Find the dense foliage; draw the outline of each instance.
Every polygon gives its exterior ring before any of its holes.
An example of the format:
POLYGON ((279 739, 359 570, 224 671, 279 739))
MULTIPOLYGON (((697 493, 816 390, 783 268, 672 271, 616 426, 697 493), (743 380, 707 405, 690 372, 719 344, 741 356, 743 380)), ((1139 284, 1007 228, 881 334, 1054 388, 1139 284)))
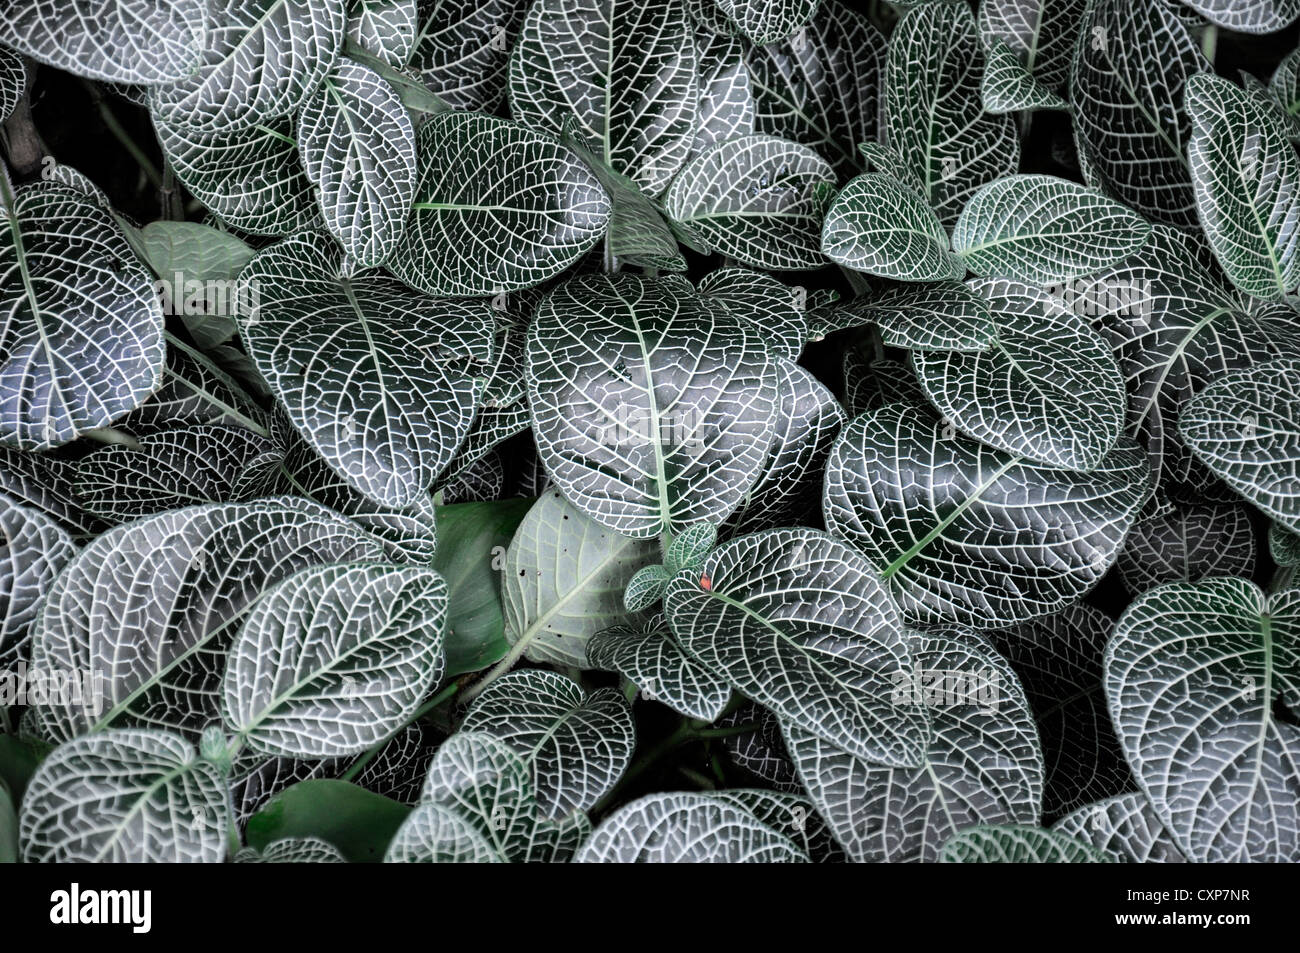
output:
POLYGON ((0 5, 0 106, 7 157, 0 193, 0 860, 274 862, 949 861, 1300 861, 1300 69, 1295 0, 922 0, 904 4, 795 0, 36 0, 0 5))

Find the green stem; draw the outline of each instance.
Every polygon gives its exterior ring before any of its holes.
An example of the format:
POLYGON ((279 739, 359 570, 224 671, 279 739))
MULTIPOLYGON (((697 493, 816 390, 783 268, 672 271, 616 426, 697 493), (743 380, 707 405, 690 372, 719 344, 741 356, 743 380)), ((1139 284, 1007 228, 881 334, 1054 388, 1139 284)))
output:
POLYGON ((451 683, 437 693, 381 741, 369 749, 354 762, 340 778, 340 780, 352 782, 374 758, 384 746, 409 725, 417 721, 444 703, 455 695, 460 687, 460 683, 451 683))
POLYGON ((465 692, 462 698, 462 703, 467 704, 479 695, 496 679, 510 670, 519 660, 532 642, 536 638, 537 632, 521 636, 502 659, 481 679, 465 692))

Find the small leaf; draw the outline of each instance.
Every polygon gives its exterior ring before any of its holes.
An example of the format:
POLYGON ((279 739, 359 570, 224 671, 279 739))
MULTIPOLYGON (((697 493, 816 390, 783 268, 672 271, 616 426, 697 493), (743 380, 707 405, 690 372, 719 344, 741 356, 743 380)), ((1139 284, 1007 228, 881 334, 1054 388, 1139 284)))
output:
POLYGON ((718 534, 717 526, 707 523, 698 523, 687 526, 674 536, 665 553, 665 568, 668 575, 674 575, 683 568, 696 569, 716 543, 718 534))
POLYGON ((1109 861, 1100 851, 1081 840, 1059 832, 1021 825, 993 825, 966 829, 947 841, 938 860, 948 863, 1096 863, 1109 861))
POLYGON ((669 572, 663 565, 656 563, 644 567, 636 572, 628 582, 623 598, 624 606, 629 613, 638 613, 649 609, 662 598, 663 591, 670 576, 669 572))
POLYGON ((986 63, 981 82, 981 98, 986 112, 997 115, 1029 110, 1050 109, 1068 109, 1068 103, 1052 90, 1041 83, 1022 63, 1019 57, 1003 39, 995 38, 986 47, 986 63))
POLYGON ((730 686, 683 651, 659 614, 639 630, 629 626, 613 626, 592 636, 586 648, 590 666, 620 673, 638 687, 641 697, 662 703, 685 716, 711 722, 720 716, 731 694, 730 686))
POLYGON ((1054 830, 1088 843, 1116 862, 1141 863, 1185 863, 1186 859, 1161 824, 1145 795, 1140 792, 1129 792, 1079 808, 1053 825, 1054 830))
POLYGON ((959 281, 941 281, 891 288, 878 297, 866 297, 853 300, 836 309, 829 321, 836 330, 872 323, 878 326, 885 345, 913 350, 974 352, 987 350, 994 342, 996 334, 988 300, 977 291, 959 281))

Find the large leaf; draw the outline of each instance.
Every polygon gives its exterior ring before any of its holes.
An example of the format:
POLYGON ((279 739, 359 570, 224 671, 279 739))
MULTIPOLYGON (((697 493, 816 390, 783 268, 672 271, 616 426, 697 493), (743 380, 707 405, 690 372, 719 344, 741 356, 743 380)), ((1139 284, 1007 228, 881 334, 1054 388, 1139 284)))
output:
POLYGON ((629 705, 617 690, 606 688, 588 693, 574 680, 554 672, 533 669, 509 673, 493 682, 473 703, 458 727, 462 731, 488 733, 506 742, 528 765, 538 806, 545 818, 556 819, 590 809, 612 788, 627 767, 635 745, 635 727, 629 705))
POLYGON ((1294 701, 1300 691, 1300 590, 1291 589, 1269 598, 1245 579, 1218 578, 1196 583, 1172 583, 1149 592, 1131 604, 1119 622, 1106 654, 1106 685, 1112 717, 1132 769, 1160 819, 1189 860, 1196 862, 1296 862, 1300 849, 1300 728, 1274 714, 1280 697, 1294 701))
POLYGON ((742 263, 767 270, 806 270, 822 266, 820 235, 826 194, 836 181, 829 163, 805 146, 772 136, 753 135, 733 138, 690 161, 675 178, 664 199, 666 211, 674 221, 689 228, 713 249, 742 263))
POLYGON ((269 451, 269 441, 243 428, 204 424, 157 433, 142 438, 136 447, 120 444, 101 447, 77 461, 76 492, 87 510, 115 523, 198 503, 235 501, 250 466, 256 466, 261 455, 269 451))
POLYGON ((815 521, 825 461, 832 444, 849 418, 832 394, 809 372, 791 360, 776 361, 779 411, 775 425, 775 438, 759 479, 740 506, 728 519, 726 526, 736 533, 787 525, 802 525, 815 521))
POLYGON ((912 638, 914 667, 897 685, 901 698, 925 703, 932 713, 932 735, 919 768, 888 767, 864 760, 789 724, 783 724, 786 742, 809 795, 852 861, 861 862, 934 861, 943 843, 958 830, 978 824, 1038 824, 1043 781, 1043 761, 1034 722, 1014 673, 1000 657, 974 635, 918 634, 912 638), (942 686, 951 679, 974 691, 947 694, 942 686))
POLYGON ((987 45, 1000 38, 1012 50, 1025 70, 1047 89, 1058 90, 1064 87, 1067 79, 1079 22, 1088 0, 982 0, 979 6, 979 26, 981 35, 987 45))
POLYGON ((696 133, 691 145, 690 155, 695 156, 728 139, 754 133, 756 109, 750 70, 744 58, 746 46, 737 38, 696 29, 695 39, 699 56, 700 93, 696 133))
POLYGON ((250 819, 247 826, 247 843, 252 848, 264 851, 273 843, 288 838, 315 838, 335 846, 348 862, 376 862, 382 859, 386 848, 401 824, 412 813, 410 808, 350 783, 329 779, 315 779, 298 782, 279 794, 250 819))
POLYGON ((1196 223, 1191 177, 1185 154, 1192 127, 1183 107, 1184 89, 1189 77, 1210 67, 1171 0, 1091 0, 1079 30, 1071 77, 1071 91, 1075 120, 1075 137, 1081 164, 1097 178, 1089 180, 1145 216, 1185 227, 1196 223))
POLYGON ((292 114, 329 71, 344 41, 347 0, 213 0, 201 65, 172 84, 150 88, 150 111, 168 124, 185 125, 208 133, 247 128, 292 114))
POLYGON ((696 47, 682 0, 656 0, 652 5, 631 0, 533 0, 510 60, 510 100, 512 116, 536 129, 557 132, 568 115, 576 116, 583 133, 599 144, 600 157, 615 170, 635 180, 650 196, 661 194, 688 154, 694 135, 699 102, 696 47))
POLYGON ((347 38, 380 58, 390 66, 397 68, 405 66, 416 45, 419 7, 418 0, 349 0, 349 14, 347 24, 347 38))
POLYGON ((951 225, 972 192, 985 183, 1015 171, 1019 161, 1019 143, 1011 117, 984 114, 979 88, 985 59, 973 16, 966 4, 934 3, 912 8, 900 22, 889 42, 883 113, 883 138, 921 178, 925 196, 945 225, 951 225))
POLYGON ((395 91, 377 73, 350 60, 342 59, 303 105, 298 127, 298 139, 304 165, 316 187, 327 227, 344 248, 348 269, 359 269, 380 264, 392 253, 403 231, 414 194, 416 170, 415 135, 410 115, 395 91))
POLYGON ((494 110, 506 96, 509 55, 528 5, 524 0, 420 0, 418 35, 410 63, 424 84, 448 104, 459 109, 494 110))
POLYGON ((1016 175, 996 180, 980 189, 967 201, 952 231, 952 249, 968 269, 976 274, 1010 278, 1034 285, 1064 282, 1112 266, 1139 249, 1148 239, 1151 227, 1132 211, 1100 193, 1067 180, 1045 175, 1016 175))
POLYGON ((528 392, 538 452, 552 480, 585 514, 622 534, 646 539, 695 522, 718 522, 733 510, 757 480, 771 443, 777 396, 775 368, 759 332, 727 308, 698 295, 684 280, 601 275, 574 279, 554 291, 539 306, 528 340, 528 392))
POLYGON ((1187 405, 1179 420, 1179 433, 1201 460, 1238 493, 1291 530, 1300 532, 1300 389, 1300 359, 1292 358, 1262 364, 1222 376, 1187 405))
POLYGON ((1174 504, 1168 512, 1145 518, 1134 525, 1119 556, 1117 567, 1127 589, 1136 596, 1162 584, 1175 581, 1194 582, 1210 576, 1251 576, 1255 566, 1256 540, 1248 508, 1242 504, 1190 505, 1174 504))
POLYGON ((430 823, 421 806, 395 838, 408 856, 439 857, 482 860, 483 844, 502 862, 567 862, 591 830, 585 814, 575 812, 559 820, 545 820, 540 811, 527 764, 506 742, 484 732, 457 732, 440 748, 431 765, 420 803, 440 805, 467 823, 430 823), (467 834, 472 829, 479 838, 467 834))
POLYGON ((311 564, 382 558, 382 550, 345 519, 314 503, 295 498, 278 498, 243 504, 212 504, 171 511, 110 529, 83 549, 51 586, 33 634, 33 667, 103 673, 104 709, 68 703, 40 708, 44 733, 61 740, 126 720, 195 731, 216 717, 224 653, 248 607, 263 590, 311 564))
POLYGON ((41 182, 22 187, 13 195, 7 181, 1 183, 6 215, 0 226, 0 307, 6 316, 0 327, 0 442, 28 449, 42 449, 66 443, 88 429, 103 427, 138 405, 160 382, 164 357, 163 318, 151 275, 136 257, 110 212, 86 195, 62 184, 41 182))
POLYGON ((284 581, 260 599, 248 615, 230 651, 223 684, 225 722, 234 735, 263 753, 296 757, 332 757, 359 753, 382 741, 408 719, 441 675, 447 611, 447 585, 434 569, 373 564, 340 564, 308 568, 284 581))
POLYGON ((752 812, 727 798, 698 793, 650 794, 620 808, 603 821, 573 859, 580 863, 779 863, 806 862, 809 858, 789 839, 758 819, 752 812))
POLYGON ((917 765, 929 736, 926 714, 912 706, 896 704, 890 690, 912 661, 892 598, 866 561, 846 545, 814 529, 776 529, 740 537, 716 548, 696 570, 682 570, 668 585, 664 598, 666 617, 683 649, 744 694, 776 712, 786 722, 872 761, 898 766, 917 765))
POLYGON ((36 771, 23 800, 20 823, 24 862, 91 863, 136 863, 221 862, 226 848, 227 794, 224 779, 216 766, 199 758, 192 744, 163 731, 118 730, 69 742, 55 750, 36 771))
POLYGON ((1068 834, 1022 825, 991 825, 969 828, 946 842, 939 859, 947 863, 1091 863, 1108 862, 1108 858, 1093 846, 1068 834))
POLYGON ((1181 0, 1187 5, 1213 23, 1237 32, 1255 34, 1273 33, 1287 27, 1300 16, 1300 0, 1181 0))
POLYGON ((166 83, 183 78, 200 64, 206 36, 208 5, 204 0, 122 0, 110 4, 95 0, 64 0, 60 3, 7 3, 0 12, 0 41, 39 61, 76 74, 110 82, 130 84, 166 83))
POLYGON ((4 493, 0 493, 0 669, 8 669, 10 662, 26 655, 27 643, 32 625, 39 611, 39 602, 59 572, 76 554, 77 548, 68 532, 49 516, 4 493))
POLYGON ((822 0, 810 23, 785 41, 749 47, 746 54, 752 75, 756 110, 756 131, 806 144, 830 161, 842 176, 859 171, 856 145, 876 139, 884 39, 865 15, 836 0, 822 0))
POLYGON ((962 432, 989 445, 1048 466, 1084 471, 1094 470, 1115 447, 1122 430, 1125 405, 1124 383, 1108 345, 1085 319, 1072 313, 1042 290, 1015 280, 975 279, 970 286, 987 300, 996 330, 994 345, 982 352, 917 351, 911 356, 917 379, 938 410, 962 432))
POLYGON ((208 132, 155 118, 155 126, 162 149, 181 183, 223 222, 250 234, 282 236, 301 231, 319 221, 321 215, 311 180, 302 167, 291 121, 286 117, 248 128, 208 132))
POLYGON ((591 666, 620 673, 635 684, 643 698, 659 702, 688 717, 711 722, 720 716, 731 694, 730 686, 710 670, 685 653, 671 633, 660 614, 639 629, 625 625, 610 627, 592 636, 587 645, 587 658, 591 666))
POLYGON ((1282 300, 1300 285, 1300 163, 1283 127, 1263 104, 1227 80, 1207 74, 1190 77, 1187 83, 1186 108, 1193 126, 1188 151, 1199 219, 1220 264, 1235 286, 1257 298, 1282 300))
POLYGON ((925 410, 904 404, 891 404, 855 419, 836 441, 827 464, 824 513, 829 531, 855 545, 888 583, 907 620, 923 624, 948 623, 998 627, 1051 612, 1075 601, 1094 586, 1109 568, 1149 492, 1149 469, 1140 450, 1125 440, 1090 473, 1050 469, 963 438, 925 410))
POLYGON ((448 584, 448 623, 445 641, 446 673, 448 677, 483 669, 495 663, 509 650, 504 633, 501 575, 505 570, 506 548, 531 504, 531 500, 504 500, 490 503, 478 502, 439 507, 436 512, 438 551, 434 564, 448 584))
POLYGON ((506 639, 513 647, 524 643, 526 658, 577 666, 585 665, 587 640, 598 631, 627 619, 622 597, 628 581, 636 571, 660 558, 655 540, 629 538, 607 529, 585 515, 554 490, 544 493, 527 513, 506 553, 501 584, 506 639))
POLYGON ((1043 810, 1047 818, 1057 817, 1081 805, 1134 787, 1111 724, 1103 684, 1102 659, 1114 623, 1098 610, 1079 602, 1051 615, 989 633, 990 642, 1006 657, 1020 678, 1039 728, 1046 771, 1043 810))
POLYGON ((476 408, 476 365, 491 358, 495 323, 488 303, 434 300, 384 276, 365 275, 352 279, 338 277, 340 254, 307 235, 283 242, 259 254, 244 271, 242 280, 255 281, 265 290, 257 319, 243 322, 246 343, 262 374, 284 405, 294 426, 351 486, 380 504, 405 507, 427 492, 468 433, 476 408))
POLYGON ((865 173, 848 183, 827 211, 821 238, 821 249, 829 260, 853 270, 901 281, 935 282, 963 278, 966 268, 950 250, 947 232, 924 198, 907 186, 883 173, 865 173))
POLYGON ((1155 227, 1150 243, 1126 262, 1078 288, 1079 302, 1101 327, 1116 354, 1128 385, 1129 407, 1126 431, 1146 447, 1162 487, 1204 493, 1213 479, 1183 443, 1175 427, 1189 400, 1227 372, 1300 352, 1300 337, 1289 309, 1251 313, 1242 297, 1226 287, 1207 248, 1192 235, 1164 226, 1155 227))
POLYGON ((1053 825, 1053 829, 1087 842, 1117 862, 1144 863, 1182 863, 1186 861, 1171 837, 1161 824, 1145 795, 1139 792, 1129 792, 1079 808, 1053 825))
POLYGON ((593 173, 575 156, 550 137, 505 120, 475 113, 446 113, 431 117, 421 128, 417 140, 419 175, 413 208, 403 239, 389 266, 405 282, 434 295, 487 295, 534 286, 568 268, 601 237, 610 217, 609 199, 593 173))
POLYGON ((885 345, 906 349, 948 351, 985 351, 991 346, 995 338, 994 325, 987 298, 969 286, 956 280, 895 287, 877 297, 871 296, 855 299, 836 309, 827 319, 835 329, 855 327, 868 322, 877 326, 885 345))
POLYGON ((84 512, 74 490, 75 466, 72 462, 48 455, 24 452, 0 443, 0 492, 13 498, 15 502, 45 514, 78 538, 91 536, 104 527, 98 519, 84 512))

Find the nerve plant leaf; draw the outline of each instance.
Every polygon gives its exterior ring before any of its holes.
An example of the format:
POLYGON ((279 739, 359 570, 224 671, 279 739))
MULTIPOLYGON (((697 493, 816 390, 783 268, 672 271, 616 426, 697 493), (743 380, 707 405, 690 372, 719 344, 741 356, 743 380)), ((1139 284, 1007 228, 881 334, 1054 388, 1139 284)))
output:
POLYGON ((1194 452, 1218 477, 1256 506, 1294 532, 1300 532, 1300 390, 1300 359, 1283 359, 1224 375, 1187 405, 1179 421, 1179 431, 1194 452))
POLYGON ((1052 829, 1088 843, 1116 862, 1137 863, 1185 863, 1186 859, 1163 826, 1143 792, 1131 792, 1110 798, 1079 808, 1053 825, 1052 829))
POLYGON ((829 320, 836 330, 871 323, 879 329, 883 341, 887 346, 916 350, 970 352, 987 350, 995 340, 995 329, 989 303, 985 296, 966 284, 952 280, 922 283, 889 289, 879 296, 870 296, 852 300, 832 311, 829 320))
POLYGON ((458 728, 463 732, 484 732, 505 741, 530 768, 534 795, 544 818, 557 819, 591 809, 621 777, 635 748, 636 733, 630 706, 617 690, 606 688, 588 692, 567 676, 543 670, 524 670, 506 674, 491 684, 472 704, 458 728))
POLYGON ((568 268, 597 241, 609 222, 609 199, 596 177, 579 159, 549 136, 529 130, 519 124, 476 113, 447 113, 434 116, 421 127, 417 140, 419 175, 412 212, 403 238, 388 267, 403 281, 430 294, 464 296, 486 295, 532 287, 568 268))
POLYGON ((89 429, 103 427, 140 404, 160 383, 164 356, 163 318, 151 275, 137 258, 109 211, 87 196, 59 183, 33 183, 11 192, 6 180, 3 197, 6 215, 0 225, 0 307, 7 316, 0 326, 0 442, 32 451, 62 445, 89 429))
POLYGON ((736 27, 741 33, 759 47, 787 38, 807 24, 817 9, 820 0, 716 0, 718 8, 736 27))
POLYGON ((1183 0, 1181 1, 1211 22, 1237 32, 1253 34, 1273 33, 1284 28, 1300 17, 1300 0, 1183 0))
POLYGON ((594 667, 619 673, 636 684, 642 698, 661 703, 688 717, 712 722, 720 716, 731 694, 730 686, 707 667, 686 654, 668 628, 660 614, 638 629, 627 625, 614 626, 593 635, 587 645, 588 663, 594 667))
POLYGON ((858 548, 889 586, 906 620, 913 623, 1000 627, 1052 612, 1080 598, 1104 576, 1149 494, 1150 471, 1139 448, 1124 440, 1090 473, 1052 469, 966 439, 923 408, 892 403, 855 419, 838 438, 827 464, 823 513, 830 532, 858 548))
POLYGON ((980 93, 985 58, 972 13, 965 4, 934 3, 911 8, 904 16, 889 41, 882 122, 883 142, 895 150, 921 177, 926 198, 944 225, 951 225, 972 192, 988 182, 1015 171, 1019 160, 1019 143, 1011 117, 984 114, 980 93))
POLYGON ((246 468, 271 449, 271 442, 244 428, 205 424, 159 432, 142 438, 136 447, 118 444, 99 448, 77 461, 75 491, 87 510, 113 524, 188 505, 236 501, 246 475, 246 468))
POLYGON ((986 48, 986 64, 981 80, 981 97, 985 112, 997 115, 1027 110, 1050 109, 1066 109, 1069 105, 1056 92, 1042 84, 1024 65, 1006 41, 995 37, 986 48))
POLYGON ((264 290, 258 318, 243 321, 246 343, 262 374, 285 407, 294 426, 351 486, 381 505, 405 507, 424 494, 453 457, 468 432, 476 409, 476 366, 491 359, 495 319, 488 303, 439 300, 422 295, 387 277, 366 274, 350 279, 339 276, 340 255, 308 236, 298 236, 258 254, 241 276, 264 290))
POLYGON ((91 0, 68 0, 62 3, 8 3, 0 12, 0 42, 36 60, 82 76, 124 84, 158 84, 180 80, 198 67, 203 57, 208 5, 204 0, 123 0, 109 5, 91 0))
POLYGON ((730 139, 687 163, 672 183, 664 199, 666 212, 675 222, 687 226, 717 251, 748 265, 775 271, 816 269, 822 265, 819 241, 827 195, 836 182, 830 164, 807 147, 771 136, 754 135, 730 139))
POLYGON ((989 640, 1008 661, 1019 676, 1038 726, 1046 772, 1042 813, 1052 819, 1082 805, 1135 787, 1110 721, 1103 683, 1102 659, 1113 627, 1112 620, 1100 611, 1080 602, 1056 613, 988 633, 989 640))
POLYGON ((584 134, 599 144, 599 154, 610 167, 632 179, 652 197, 660 195, 685 160, 694 137, 699 101, 696 48, 682 0, 661 0, 649 5, 632 0, 533 0, 510 59, 510 100, 512 116, 538 130, 558 132, 567 115, 576 117, 584 134))
POLYGON ((414 194, 416 170, 415 135, 409 113, 394 90, 370 69, 342 58, 317 90, 305 100, 299 120, 298 140, 305 168, 317 189, 326 225, 345 250, 347 266, 353 270, 379 265, 392 253, 402 233, 414 194))
POLYGON ((199 131, 178 123, 163 121, 155 114, 154 123, 162 149, 181 183, 220 220, 235 228, 256 235, 284 236, 310 227, 321 219, 311 180, 302 167, 291 121, 285 117, 247 128, 214 132, 199 131))
POLYGON ((329 71, 344 41, 347 0, 213 0, 201 65, 173 83, 149 88, 150 111, 168 125, 182 125, 207 134, 242 130, 292 114, 329 71))
POLYGON ((895 680, 894 697, 901 703, 930 711, 932 731, 920 765, 910 768, 887 767, 853 755, 796 726, 782 722, 786 743, 807 791, 852 862, 935 861, 943 844, 957 831, 979 824, 1038 824, 1043 784, 1043 763, 1035 723, 1011 667, 975 635, 953 633, 916 634, 912 636, 913 666, 895 680))
POLYGON ((0 122, 7 120, 14 112, 27 89, 28 79, 25 61, 16 53, 5 47, 0 47, 0 122))
POLYGON ((807 855, 789 839, 758 819, 750 810, 720 796, 687 792, 648 795, 621 808, 602 822, 573 859, 580 863, 807 863, 807 855))
POLYGON ((1268 598, 1247 580, 1222 577, 1195 583, 1172 583, 1151 591, 1131 604, 1120 620, 1106 653, 1106 688, 1116 729, 1133 771, 1161 821, 1189 860, 1196 862, 1294 862, 1300 855, 1300 769, 1300 728, 1274 714, 1279 697, 1294 702, 1300 689, 1300 590, 1290 589, 1268 598))
POLYGON ((697 130, 691 145, 690 156, 694 157, 729 139, 754 134, 756 108, 750 69, 745 59, 746 45, 737 38, 696 29, 695 40, 699 56, 700 96, 697 118, 697 130))
POLYGON ((807 322, 804 312, 807 301, 807 290, 800 287, 788 287, 770 275, 742 268, 726 267, 711 272, 699 281, 697 288, 700 294, 720 303, 769 339, 769 347, 772 352, 793 361, 798 359, 808 335, 807 322))
POLYGON ((39 612, 39 602, 59 572, 76 555, 77 547, 69 533, 50 516, 0 492, 0 666, 7 670, 9 663, 27 655, 27 643, 31 628, 39 612))
POLYGON ((1087 180, 1149 218, 1181 226, 1195 225, 1195 206, 1186 150, 1192 127, 1183 105, 1185 85, 1190 77, 1210 68, 1172 0, 1133 3, 1128 0, 1092 0, 1080 24, 1070 82, 1075 118, 1075 137, 1082 166, 1096 177, 1087 180))
POLYGON ((101 673, 104 697, 82 701, 69 697, 39 709, 41 729, 50 739, 63 740, 126 721, 194 732, 217 717, 223 655, 250 605, 264 590, 306 566, 335 562, 382 559, 382 549, 342 517, 314 503, 295 498, 273 498, 245 504, 212 504, 170 511, 113 528, 90 543, 69 564, 46 595, 32 637, 33 667, 101 673))
POLYGON ((1081 18, 1087 5, 1087 0, 983 0, 979 6, 979 29, 992 63, 993 51, 1001 40, 1013 53, 1023 69, 1033 77, 1037 85, 1052 91, 1061 91, 1065 87, 1081 18))
POLYGON ((856 145, 876 139, 885 40, 865 15, 836 0, 821 0, 810 23, 782 41, 749 47, 746 54, 752 76, 756 108, 755 131, 805 144, 830 161, 841 176, 859 172, 856 145))
POLYGON ((831 261, 857 271, 901 281, 933 282, 963 278, 966 270, 961 260, 950 251, 947 232, 923 196, 883 173, 866 173, 854 179, 840 192, 827 212, 821 238, 821 250, 831 261))
POLYGON ((406 65, 417 43, 418 0, 349 0, 346 32, 347 38, 384 60, 389 66, 400 68, 406 65))
POLYGON ((1213 381, 1234 370, 1300 353, 1300 338, 1289 309, 1254 309, 1224 281, 1203 241, 1187 233, 1164 226, 1156 226, 1149 244, 1123 264, 1070 287, 1066 293, 1074 312, 1092 318, 1110 342, 1126 380, 1130 403, 1125 431, 1147 448, 1160 487, 1200 495, 1210 488, 1214 478, 1193 455, 1178 434, 1177 425, 1187 403, 1213 381))
POLYGON ((1108 858, 1089 843, 1064 833, 1025 825, 990 825, 970 828, 962 831, 945 843, 939 859, 946 863, 1091 863, 1110 862, 1108 858))
POLYGON ((224 718, 229 730, 256 750, 273 755, 314 758, 357 754, 380 742, 407 720, 442 674, 448 588, 439 573, 429 568, 358 563, 311 567, 292 576, 265 594, 248 614, 231 648, 223 682, 224 718))
POLYGON ((494 111, 506 96, 509 52, 514 45, 528 4, 522 0, 419 0, 418 32, 409 64, 426 86, 455 109, 494 111))
POLYGON ((431 765, 419 805, 398 831, 393 844, 401 846, 386 858, 391 861, 429 861, 567 862, 591 831, 586 814, 574 813, 556 821, 542 818, 527 763, 504 741, 484 732, 458 732, 440 747, 431 765))
POLYGON ((776 375, 768 349, 752 325, 695 291, 681 279, 644 279, 623 275, 581 277, 563 284, 542 301, 529 334, 527 373, 530 406, 539 453, 553 482, 583 511, 601 524, 629 536, 646 539, 694 522, 721 522, 754 484, 773 438, 772 423, 776 410, 776 375))
POLYGON ((554 490, 543 494, 527 513, 506 553, 501 584, 506 639, 517 649, 522 643, 527 659, 583 666, 587 641, 594 633, 628 618, 622 599, 628 582, 636 571, 660 558, 655 539, 630 539, 594 522, 554 490))
POLYGON ((846 545, 816 530, 792 528, 750 534, 721 545, 706 558, 699 571, 682 571, 670 583, 664 599, 666 617, 682 649, 741 692, 776 712, 784 721, 872 761, 898 766, 917 765, 928 738, 928 722, 923 710, 895 704, 889 692, 896 676, 909 670, 911 658, 893 600, 868 563, 846 545))
POLYGON ((284 838, 273 842, 261 851, 251 847, 240 849, 233 858, 235 863, 346 863, 345 859, 336 847, 318 838, 310 837, 301 838, 284 838))
POLYGON ((1210 576, 1251 576, 1255 565, 1256 541, 1248 507, 1239 504, 1173 504, 1169 511, 1140 521, 1133 526, 1116 565, 1125 585, 1132 594, 1138 595, 1165 583, 1177 581, 1194 582, 1210 576))
POLYGON ((1082 318, 1071 313, 1042 290, 1015 280, 977 279, 970 286, 987 300, 996 331, 993 346, 981 352, 915 351, 911 357, 918 381, 938 410, 962 432, 996 448, 1050 466, 1083 471, 1092 471, 1115 446, 1122 431, 1125 403, 1124 384, 1114 358, 1103 338, 1082 318))
POLYGON ((1300 162, 1282 126, 1258 101, 1227 80, 1207 74, 1190 77, 1186 89, 1186 107, 1193 128, 1187 151, 1201 224, 1219 262, 1235 286, 1260 299, 1281 300, 1300 286, 1300 162))
POLYGON ((970 197, 952 230, 952 249, 965 266, 976 275, 1004 277, 1032 284, 1061 283, 1115 265, 1139 249, 1149 238, 1151 227, 1134 212, 1094 190, 1048 175, 1014 175, 991 182, 970 197))
POLYGON ((19 825, 25 863, 138 863, 221 862, 225 849, 228 816, 226 782, 215 766, 199 758, 194 746, 170 732, 127 729, 76 739, 56 749, 37 769, 23 799, 19 825))

